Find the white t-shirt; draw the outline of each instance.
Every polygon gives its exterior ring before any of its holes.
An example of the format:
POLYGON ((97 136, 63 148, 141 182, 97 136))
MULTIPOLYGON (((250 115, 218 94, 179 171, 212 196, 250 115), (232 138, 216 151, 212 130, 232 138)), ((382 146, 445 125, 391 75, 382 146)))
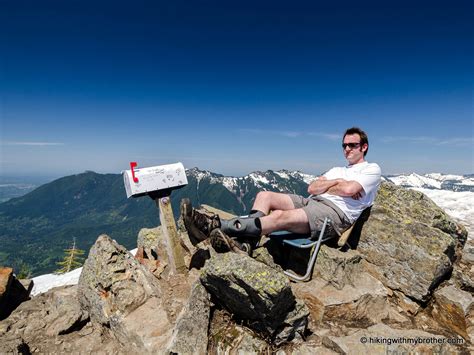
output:
POLYGON ((343 197, 326 193, 319 195, 322 197, 332 202, 343 211, 352 223, 354 223, 360 215, 364 209, 372 205, 375 199, 376 195, 381 179, 381 168, 375 163, 362 162, 358 164, 350 165, 346 167, 336 167, 331 169, 323 175, 329 180, 341 178, 348 181, 356 181, 363 187, 362 196, 361 198, 357 200, 350 197, 343 197))

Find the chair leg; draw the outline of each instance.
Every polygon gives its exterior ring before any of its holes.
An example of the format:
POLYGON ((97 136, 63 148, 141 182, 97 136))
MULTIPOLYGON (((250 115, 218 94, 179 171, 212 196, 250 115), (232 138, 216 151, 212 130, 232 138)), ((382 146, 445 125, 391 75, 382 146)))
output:
POLYGON ((314 244, 311 250, 310 257, 305 275, 301 276, 294 273, 290 271, 283 271, 287 276, 294 281, 308 281, 311 277, 315 262, 322 242, 326 227, 329 222, 329 218, 325 218, 324 222, 315 247, 314 244))

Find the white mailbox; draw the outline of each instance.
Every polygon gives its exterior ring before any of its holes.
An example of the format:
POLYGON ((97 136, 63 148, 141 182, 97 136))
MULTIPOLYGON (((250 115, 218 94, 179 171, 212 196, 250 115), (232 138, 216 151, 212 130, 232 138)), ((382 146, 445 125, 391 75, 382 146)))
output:
POLYGON ((145 195, 152 195, 160 192, 161 191, 169 191, 183 187, 188 183, 183 164, 179 162, 178 163, 158 166, 134 169, 138 165, 132 161, 130 170, 122 171, 127 198, 133 197, 137 197, 145 195))

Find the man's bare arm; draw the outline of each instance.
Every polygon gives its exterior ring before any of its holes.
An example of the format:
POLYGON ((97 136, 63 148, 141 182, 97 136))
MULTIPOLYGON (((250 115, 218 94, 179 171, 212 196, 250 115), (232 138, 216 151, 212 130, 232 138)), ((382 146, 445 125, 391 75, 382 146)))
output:
POLYGON ((323 176, 321 176, 316 180, 311 183, 308 188, 308 193, 312 195, 318 195, 327 192, 329 188, 330 188, 336 185, 340 179, 336 179, 330 180, 323 176))
POLYGON ((308 193, 315 195, 327 193, 344 197, 352 197, 356 199, 360 198, 363 190, 363 188, 358 182, 354 181, 347 181, 343 179, 335 179, 329 180, 322 176, 316 180, 308 186, 308 193))
POLYGON ((363 188, 361 184, 355 181, 348 181, 340 179, 339 183, 333 186, 327 190, 327 193, 344 197, 351 197, 355 199, 360 199, 358 198, 362 197, 363 188))

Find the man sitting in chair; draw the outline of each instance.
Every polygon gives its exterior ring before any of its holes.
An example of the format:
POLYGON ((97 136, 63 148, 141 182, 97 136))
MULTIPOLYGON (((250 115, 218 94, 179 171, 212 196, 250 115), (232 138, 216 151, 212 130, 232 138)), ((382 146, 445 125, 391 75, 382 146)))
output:
POLYGON ((310 234, 313 238, 321 229, 325 218, 329 218, 335 233, 340 234, 351 226, 365 209, 373 204, 381 179, 381 168, 375 163, 369 163, 365 159, 369 146, 367 134, 359 128, 355 127, 346 130, 343 136, 342 145, 344 155, 348 163, 346 167, 336 167, 331 169, 308 186, 309 197, 267 191, 259 192, 248 216, 238 217, 228 220, 219 220, 218 216, 209 216, 191 208, 189 200, 183 200, 181 208, 185 224, 191 239, 195 243, 209 237, 214 248, 219 251, 241 251, 250 252, 251 246, 256 244, 262 235, 266 235, 276 231, 284 230, 300 234, 310 234))

